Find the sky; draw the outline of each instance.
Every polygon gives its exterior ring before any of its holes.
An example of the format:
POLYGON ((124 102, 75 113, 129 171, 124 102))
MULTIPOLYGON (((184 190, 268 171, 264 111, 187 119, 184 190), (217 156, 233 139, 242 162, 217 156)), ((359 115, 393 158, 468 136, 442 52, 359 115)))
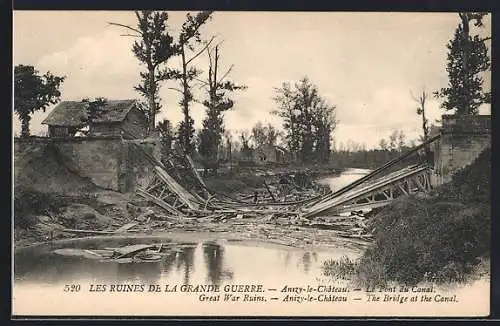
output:
MULTIPOLYGON (((226 128, 235 133, 249 129, 259 121, 281 128, 282 120, 270 113, 276 106, 272 99, 274 88, 285 82, 293 82, 307 75, 328 102, 336 106, 336 117, 338 123, 333 136, 336 144, 355 142, 370 148, 377 147, 381 138, 386 138, 395 130, 402 130, 409 140, 418 138, 421 133, 421 117, 416 114, 417 105, 411 96, 425 90, 430 93, 448 84, 446 69, 447 42, 452 38, 459 21, 457 13, 279 12, 215 12, 211 21, 201 28, 202 37, 208 38, 215 36, 220 45, 221 65, 224 70, 234 65, 229 77, 236 83, 246 85, 248 89, 234 94, 235 107, 224 115, 226 128)), ((84 98, 104 97, 110 99, 140 99, 133 87, 139 83, 139 72, 145 69, 131 53, 134 38, 123 36, 124 30, 107 23, 114 22, 129 25, 137 25, 133 11, 14 11, 13 45, 14 53, 13 64, 34 65, 42 74, 47 71, 67 77, 61 88, 61 100, 80 100, 84 98)), ((176 124, 182 117, 179 102, 179 93, 169 88, 177 86, 171 81, 163 85, 160 92, 163 108, 157 119, 167 118, 176 124)), ((53 107, 33 114, 30 133, 37 135, 46 134, 46 126, 41 123, 53 107)), ((186 12, 169 12, 169 28, 175 36, 186 17, 186 12)), ((440 100, 430 98, 427 103, 427 116, 432 123, 445 112, 439 108, 440 100)), ((194 104, 192 110, 196 128, 200 128, 206 109, 200 104, 194 104)), ((193 62, 202 70, 208 71, 208 59, 202 55, 193 62)), ((488 16, 481 35, 491 35, 491 24, 488 16)), ((15 134, 19 134, 21 124, 14 115, 13 126, 15 134)), ((480 114, 490 114, 489 104, 480 108, 480 114)), ((179 58, 174 58, 168 63, 174 67, 179 66, 179 58)), ((491 77, 485 75, 485 87, 489 90, 491 77)), ((204 94, 196 89, 195 95, 202 101, 204 94)))

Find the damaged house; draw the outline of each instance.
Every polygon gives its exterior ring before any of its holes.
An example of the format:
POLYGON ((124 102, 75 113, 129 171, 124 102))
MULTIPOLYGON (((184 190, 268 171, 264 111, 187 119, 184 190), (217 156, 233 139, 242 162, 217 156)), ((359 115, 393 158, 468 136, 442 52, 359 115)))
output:
POLYGON ((276 163, 281 164, 290 162, 290 154, 284 147, 273 145, 268 144, 259 146, 253 150, 252 155, 252 159, 255 164, 269 164, 276 163))
POLYGON ((148 125, 146 115, 139 109, 135 100, 108 100, 100 107, 98 115, 89 121, 87 103, 79 101, 65 101, 56 106, 48 116, 42 123, 48 125, 49 137, 74 137, 80 132, 84 133, 88 136, 120 136, 125 139, 140 139, 146 137, 148 125))

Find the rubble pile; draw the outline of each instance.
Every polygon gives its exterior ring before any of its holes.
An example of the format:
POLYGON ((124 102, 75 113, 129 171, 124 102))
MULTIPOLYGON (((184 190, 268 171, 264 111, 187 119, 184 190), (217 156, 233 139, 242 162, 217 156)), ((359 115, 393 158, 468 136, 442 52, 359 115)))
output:
POLYGON ((268 174, 262 187, 230 196, 222 196, 208 189, 199 174, 192 173, 189 179, 190 185, 181 184, 184 179, 172 177, 159 163, 155 168, 155 177, 147 187, 140 189, 134 194, 126 195, 103 191, 96 192, 93 205, 75 202, 60 210, 37 218, 37 222, 32 228, 36 233, 37 240, 53 240, 77 236, 106 235, 159 234, 169 232, 213 232, 230 237, 263 240, 285 245, 305 247, 319 245, 326 246, 330 245, 339 246, 352 245, 357 247, 366 245, 371 236, 363 215, 305 218, 301 216, 301 207, 306 203, 313 203, 331 192, 328 187, 311 182, 309 178, 299 173, 290 173, 268 174), (195 188, 199 191, 187 191, 195 188))

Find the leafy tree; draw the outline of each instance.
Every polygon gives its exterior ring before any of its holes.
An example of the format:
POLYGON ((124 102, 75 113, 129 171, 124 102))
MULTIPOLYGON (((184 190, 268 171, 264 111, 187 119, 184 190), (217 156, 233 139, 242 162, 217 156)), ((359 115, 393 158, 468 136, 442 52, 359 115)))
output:
POLYGON ((483 27, 483 18, 488 13, 474 13, 460 12, 459 15, 461 22, 455 30, 454 37, 447 45, 449 51, 447 57, 447 69, 449 80, 448 87, 443 88, 433 94, 437 97, 445 100, 440 106, 446 110, 456 110, 456 115, 474 115, 478 113, 478 109, 481 104, 491 102, 491 93, 483 91, 483 79, 481 74, 490 69, 491 64, 487 47, 485 43, 491 37, 482 38, 478 35, 470 36, 470 23, 479 28, 483 27))
POLYGON ((48 72, 41 76, 37 70, 32 66, 26 65, 17 65, 14 69, 14 110, 21 121, 21 137, 28 137, 30 134, 29 125, 31 118, 31 114, 39 110, 45 111, 48 106, 59 102, 61 94, 59 88, 65 79, 65 77, 56 76, 48 72))
POLYGON ((304 77, 292 86, 290 83, 283 83, 281 87, 275 89, 275 95, 273 98, 278 107, 273 113, 279 115, 283 120, 283 127, 286 133, 285 138, 289 150, 298 155, 303 162, 313 159, 328 159, 331 143, 331 135, 336 125, 335 114, 335 106, 328 103, 320 95, 318 89, 307 77, 304 77))
POLYGON ((389 137, 389 147, 390 151, 396 151, 397 147, 398 134, 399 134, 397 130, 393 130, 389 137))
POLYGON ((406 144, 406 136, 402 130, 400 130, 397 137, 398 137, 398 150, 402 152, 406 144))
POLYGON ((332 143, 331 145, 332 139, 331 134, 336 125, 336 122, 334 112, 335 107, 328 105, 322 105, 318 107, 318 113, 313 115, 313 126, 315 127, 314 140, 315 147, 314 148, 314 152, 316 153, 316 157, 322 162, 326 162, 329 160, 331 151, 332 143))
MULTIPOLYGON (((423 142, 427 141, 429 138, 429 132, 430 130, 428 124, 428 120, 426 117, 426 109, 425 107, 428 96, 427 92, 424 89, 418 97, 417 97, 412 94, 413 99, 418 103, 418 106, 416 110, 416 113, 422 117, 423 142)), ((429 147, 425 145, 425 152, 427 156, 429 153, 429 147)))
POLYGON ((136 27, 115 23, 108 23, 125 29, 130 33, 123 35, 138 38, 139 40, 134 42, 132 51, 141 64, 146 65, 146 71, 140 73, 141 83, 134 88, 148 101, 145 106, 149 124, 149 134, 153 131, 156 125, 155 118, 162 108, 160 101, 159 93, 161 82, 171 79, 172 77, 166 66, 169 59, 174 56, 178 55, 178 48, 174 45, 173 37, 169 34, 167 25, 168 17, 168 13, 163 11, 155 11, 145 10, 143 11, 134 11, 138 22, 136 27))
POLYGON ((209 67, 206 81, 201 81, 202 87, 208 95, 208 99, 202 102, 207 109, 207 115, 203 122, 203 126, 200 138, 199 152, 203 156, 206 163, 210 162, 211 165, 217 162, 217 152, 222 140, 222 136, 224 132, 223 114, 234 107, 234 102, 229 96, 232 92, 246 89, 245 85, 238 85, 227 79, 227 78, 233 67, 232 64, 225 73, 220 74, 220 58, 219 45, 212 48, 208 47, 207 52, 209 60, 209 67))
POLYGON ((178 81, 181 88, 168 88, 175 90, 181 94, 181 99, 179 103, 181 106, 184 119, 179 123, 178 134, 179 141, 183 148, 185 153, 192 153, 194 147, 193 142, 194 132, 194 121, 190 115, 190 104, 194 99, 192 91, 192 82, 201 74, 200 70, 190 64, 209 46, 213 39, 205 43, 205 45, 194 54, 188 58, 189 53, 196 51, 196 46, 202 43, 201 36, 199 30, 211 17, 212 11, 204 11, 198 13, 194 16, 188 13, 185 21, 182 26, 178 41, 175 46, 181 57, 181 70, 173 69, 169 69, 169 76, 178 81))
POLYGON ((385 151, 388 150, 389 146, 389 145, 385 139, 383 138, 379 141, 379 145, 381 149, 381 150, 385 151))
POLYGON ((285 141, 289 150, 296 155, 300 152, 302 144, 300 111, 296 107, 297 95, 295 90, 289 82, 284 82, 280 88, 274 88, 276 95, 272 98, 279 107, 275 110, 271 112, 279 116, 283 119, 283 126, 286 133, 285 136, 285 141))
POLYGON ((97 118, 101 115, 103 111, 103 107, 107 104, 107 99, 103 97, 98 97, 93 100, 86 98, 82 99, 82 102, 87 104, 87 108, 88 120, 89 122, 92 121, 97 118))
POLYGON ((239 136, 241 144, 241 150, 240 150, 242 155, 246 160, 250 160, 252 155, 252 151, 253 149, 251 145, 250 144, 250 135, 248 131, 244 130, 240 132, 239 136))
MULTIPOLYGON (((107 99, 103 97, 98 97, 94 99, 86 98, 82 99, 82 103, 86 103, 87 117, 87 122, 90 122, 100 117, 103 112, 103 109, 107 102, 107 99)), ((81 129, 77 130, 72 130, 75 132, 73 133, 79 132, 83 134, 88 135, 90 131, 87 124, 87 126, 81 129)))
POLYGON ((251 131, 252 137, 255 143, 256 147, 259 147, 264 145, 267 144, 267 140, 266 127, 260 122, 257 123, 257 124, 252 127, 251 131))
POLYGON ((279 131, 271 124, 263 125, 262 122, 259 122, 253 126, 251 131, 254 142, 257 147, 267 145, 273 146, 277 144, 278 139, 281 135, 281 132, 279 131))

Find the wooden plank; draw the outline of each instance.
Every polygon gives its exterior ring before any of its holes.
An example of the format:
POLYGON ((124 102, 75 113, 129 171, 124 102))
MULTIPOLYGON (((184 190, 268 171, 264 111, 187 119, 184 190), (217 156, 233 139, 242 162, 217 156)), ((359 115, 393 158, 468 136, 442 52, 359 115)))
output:
POLYGON ((131 222, 133 223, 128 223, 126 224, 114 231, 116 233, 120 233, 125 232, 131 228, 137 225, 137 223, 135 222, 131 222))
POLYGON ((166 183, 170 190, 174 193, 186 204, 192 209, 196 210, 199 209, 199 205, 193 195, 188 192, 160 167, 156 165, 155 170, 160 178, 166 183))
POLYGON ((185 215, 162 200, 159 199, 141 189, 138 189, 137 192, 138 194, 151 201, 159 206, 163 208, 172 214, 183 216, 185 215))
POLYGON ((426 190, 424 185, 421 183, 419 179, 420 175, 418 175, 416 176, 414 181, 415 181, 417 185, 420 190, 424 191, 426 190))
POLYGON ((274 196, 274 195, 270 189, 270 188, 266 181, 264 181, 264 184, 273 201, 274 202, 276 202, 276 200, 274 196))
POLYGON ((185 156, 190 166, 196 177, 203 187, 204 192, 209 198, 211 195, 209 191, 203 179, 197 170, 190 156, 191 155, 187 155, 185 156))
POLYGON ((105 231, 91 230, 73 229, 62 229, 61 232, 78 233, 97 234, 115 234, 115 231, 105 231))
POLYGON ((132 256, 142 251, 144 251, 150 249, 156 248, 156 245, 137 244, 135 245, 131 245, 119 248, 116 248, 116 252, 120 255, 115 258, 123 258, 132 256))

